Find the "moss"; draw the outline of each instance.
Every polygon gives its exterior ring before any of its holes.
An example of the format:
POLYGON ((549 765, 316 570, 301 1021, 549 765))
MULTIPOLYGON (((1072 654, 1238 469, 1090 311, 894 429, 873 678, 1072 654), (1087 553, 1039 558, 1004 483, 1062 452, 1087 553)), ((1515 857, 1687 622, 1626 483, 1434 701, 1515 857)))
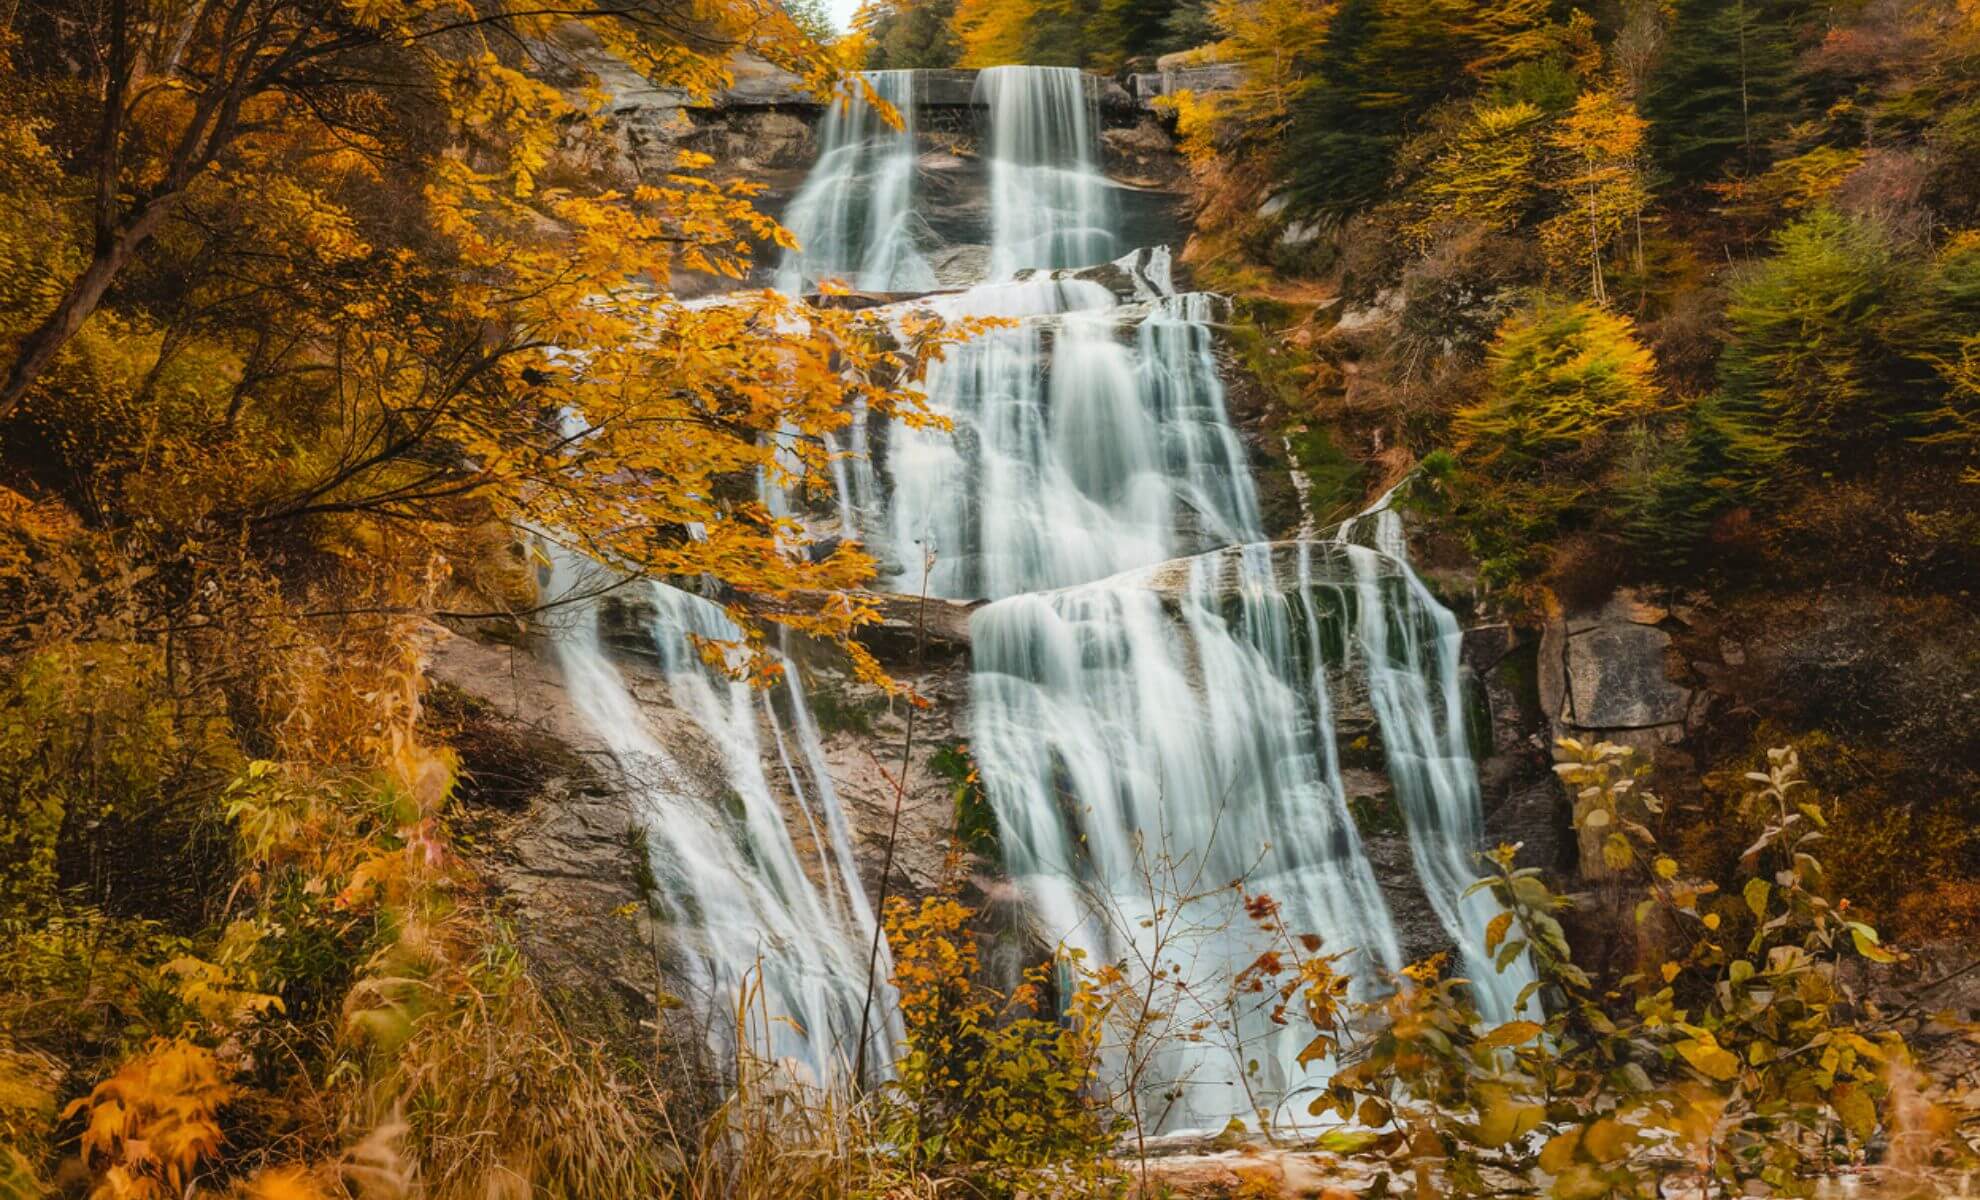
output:
POLYGON ((1307 503, 1316 520, 1323 524, 1351 515, 1359 507, 1366 490, 1366 469, 1341 449, 1330 426, 1309 424, 1305 429, 1286 435, 1295 467, 1303 473, 1308 483, 1307 503))
POLYGON ((849 733, 868 738, 874 733, 874 721, 886 708, 886 698, 876 693, 862 696, 852 694, 842 685, 831 680, 821 679, 811 683, 806 697, 814 720, 822 734, 849 733))
POLYGON ((1304 319, 1311 307, 1253 295, 1237 302, 1233 324, 1225 332, 1226 340, 1243 369, 1257 381, 1271 404, 1267 418, 1275 423, 1289 450, 1288 470, 1303 476, 1306 508, 1322 524, 1353 514, 1365 494, 1365 468, 1342 450, 1334 427, 1311 414, 1307 391, 1317 366, 1314 356, 1272 335, 1304 319))
POLYGON ((1000 853, 996 817, 979 780, 974 761, 965 742, 955 741, 940 745, 929 755, 928 766, 931 772, 948 782, 954 806, 954 833, 958 842, 971 851, 994 859, 1000 853))
POLYGON ((1355 797, 1348 801, 1349 812, 1363 837, 1383 836, 1401 836, 1406 834, 1406 827, 1399 808, 1392 793, 1384 792, 1379 794, 1355 797))

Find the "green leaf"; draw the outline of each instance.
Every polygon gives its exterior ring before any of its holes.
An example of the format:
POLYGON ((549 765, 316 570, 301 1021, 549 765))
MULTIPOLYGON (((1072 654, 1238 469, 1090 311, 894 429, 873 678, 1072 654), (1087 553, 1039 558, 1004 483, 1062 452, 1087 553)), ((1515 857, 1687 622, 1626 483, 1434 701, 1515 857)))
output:
POLYGON ((1756 918, 1764 918, 1772 886, 1764 879, 1756 877, 1749 880, 1742 891, 1747 905, 1756 918))
POLYGON ((1363 1130, 1333 1129, 1322 1134, 1317 1143, 1318 1149, 1345 1156, 1357 1154, 1367 1149, 1379 1140, 1380 1135, 1371 1131, 1363 1130))

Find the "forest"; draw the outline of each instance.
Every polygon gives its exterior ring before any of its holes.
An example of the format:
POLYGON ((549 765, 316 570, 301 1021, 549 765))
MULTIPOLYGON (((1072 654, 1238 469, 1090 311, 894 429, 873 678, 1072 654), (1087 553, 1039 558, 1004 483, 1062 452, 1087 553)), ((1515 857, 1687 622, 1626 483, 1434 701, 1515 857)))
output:
POLYGON ((744 0, 14 0, 0 16, 0 1164, 0 1197, 334 1200, 1535 1196, 1966 1196, 1980 1160, 1980 0, 865 0, 844 29, 821 4, 744 0), (1173 267, 1133 240, 1145 210, 1174 223, 1173 267), (612 802, 638 818, 571 836, 553 821, 612 802))

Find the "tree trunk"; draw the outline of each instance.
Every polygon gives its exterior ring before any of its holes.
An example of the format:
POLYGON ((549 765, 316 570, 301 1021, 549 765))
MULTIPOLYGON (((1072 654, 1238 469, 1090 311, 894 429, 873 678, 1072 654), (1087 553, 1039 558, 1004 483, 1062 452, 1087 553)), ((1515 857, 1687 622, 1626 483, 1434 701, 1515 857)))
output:
POLYGON ((111 283, 160 225, 172 196, 156 196, 104 244, 98 248, 86 270, 75 280, 55 310, 19 344, 15 358, 0 389, 0 422, 10 418, 24 395, 100 304, 111 283))

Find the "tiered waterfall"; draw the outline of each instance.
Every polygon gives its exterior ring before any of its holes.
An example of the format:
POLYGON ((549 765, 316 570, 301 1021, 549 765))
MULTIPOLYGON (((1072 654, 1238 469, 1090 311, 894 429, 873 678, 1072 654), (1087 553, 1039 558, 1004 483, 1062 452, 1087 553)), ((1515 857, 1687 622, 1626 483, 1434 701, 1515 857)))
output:
MULTIPOLYGON (((1481 951, 1490 897, 1466 896, 1481 836, 1478 782, 1466 740, 1456 622, 1409 568, 1397 516, 1382 505, 1323 542, 1266 542, 1245 445, 1228 416, 1216 342, 1222 299, 1172 288, 1167 250, 1117 247, 1115 189, 1099 170, 1092 82, 1068 69, 994 68, 977 80, 979 143, 987 153, 987 279, 916 302, 950 315, 1010 317, 1010 322, 950 352, 924 382, 928 402, 953 428, 869 430, 862 414, 840 445, 839 505, 820 531, 861 537, 884 562, 893 591, 989 602, 972 620, 971 745, 996 822, 1001 864, 1022 894, 1035 941, 1161 977, 1174 1035, 1136 1066, 1148 1113, 1162 1130, 1220 1129, 1231 1116, 1285 1109, 1314 1075, 1296 1062, 1305 1039, 1231 988, 1273 940, 1254 919, 1269 896, 1288 935, 1314 934, 1373 987, 1403 962, 1398 934, 1345 794, 1339 728, 1349 712, 1373 733, 1407 831, 1416 875, 1488 1014, 1508 1015, 1524 968, 1497 974, 1481 951)), ((642 608, 670 689, 722 751, 733 794, 725 807, 684 795, 667 780, 666 753, 638 732, 592 625, 564 641, 572 688, 621 761, 653 773, 654 859, 689 975, 715 997, 759 965, 780 1014, 775 1050, 828 1071, 854 1056, 873 917, 854 868, 845 824, 796 680, 770 697, 715 679, 687 648, 691 636, 721 633, 719 609, 664 587, 642 608), (798 812, 771 799, 767 770, 785 772, 798 812), (823 856, 806 871, 798 846, 823 856)), ((791 290, 834 276, 872 290, 929 291, 937 245, 919 206, 914 74, 874 73, 870 82, 905 118, 898 130, 855 108, 825 118, 818 164, 785 219, 802 244, 780 271, 791 290)), ((880 987, 872 1024, 883 1061, 898 1027, 880 987)))

